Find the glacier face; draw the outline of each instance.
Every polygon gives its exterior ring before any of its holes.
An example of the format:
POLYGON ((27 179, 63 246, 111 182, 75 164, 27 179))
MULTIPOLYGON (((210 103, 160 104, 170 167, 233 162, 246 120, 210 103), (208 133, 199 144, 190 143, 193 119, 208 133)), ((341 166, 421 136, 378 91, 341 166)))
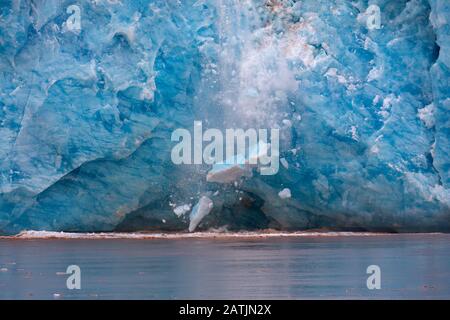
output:
POLYGON ((242 0, 230 0, 50 1, 5 0, 0 2, 0 234, 13 234, 25 229, 77 231, 188 230, 189 212, 203 196, 211 199, 214 208, 201 221, 199 228, 257 229, 262 228, 298 229, 325 228, 379 231, 450 231, 450 3, 446 0, 242 0), (280 150, 283 165, 277 175, 244 177, 235 183, 222 184, 206 181, 209 165, 176 165, 171 162, 171 133, 177 128, 191 128, 194 120, 201 120, 212 128, 279 128, 281 133, 280 150), (381 29, 368 29, 365 11, 373 3, 381 9, 381 29), (73 28, 71 5, 79 7, 80 29, 73 28), (279 192, 289 189, 291 197, 280 197, 279 192))

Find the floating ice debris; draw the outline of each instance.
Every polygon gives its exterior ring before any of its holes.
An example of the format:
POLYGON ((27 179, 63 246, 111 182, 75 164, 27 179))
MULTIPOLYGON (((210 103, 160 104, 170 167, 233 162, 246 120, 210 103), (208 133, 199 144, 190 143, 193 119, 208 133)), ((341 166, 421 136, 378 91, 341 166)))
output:
POLYGON ((0 272, 7 272, 8 270, 8 268, 0 268, 0 272))
POLYGON ((290 189, 286 188, 283 189, 283 190, 278 193, 279 197, 282 199, 292 198, 291 197, 291 193, 290 189))
POLYGON ((189 204, 185 204, 180 206, 175 207, 173 211, 179 217, 183 216, 185 214, 190 211, 191 207, 191 205, 189 204))
POLYGON ((194 207, 190 215, 190 219, 189 232, 193 232, 204 217, 209 214, 213 207, 213 201, 209 198, 206 196, 202 196, 199 201, 194 207))

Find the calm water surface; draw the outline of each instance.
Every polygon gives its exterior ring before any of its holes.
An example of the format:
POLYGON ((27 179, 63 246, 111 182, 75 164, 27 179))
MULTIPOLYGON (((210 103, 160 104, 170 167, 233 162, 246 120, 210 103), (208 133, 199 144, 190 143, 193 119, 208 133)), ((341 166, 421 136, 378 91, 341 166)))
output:
POLYGON ((365 298, 422 299, 437 298, 450 299, 450 235, 387 235, 389 236, 343 237, 314 237, 263 239, 189 239, 167 240, 22 240, 0 239, 0 299, 256 299, 365 298), (68 265, 74 264, 81 268, 81 290, 67 290, 66 285, 67 277, 64 273, 68 265), (374 264, 381 267, 381 290, 367 290, 367 267, 374 264))

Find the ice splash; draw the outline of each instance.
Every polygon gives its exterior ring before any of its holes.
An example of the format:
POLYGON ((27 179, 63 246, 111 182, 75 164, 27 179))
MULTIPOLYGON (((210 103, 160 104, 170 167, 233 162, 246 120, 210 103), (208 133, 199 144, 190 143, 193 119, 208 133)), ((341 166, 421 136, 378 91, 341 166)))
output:
POLYGON ((285 14, 288 9, 287 2, 280 2, 276 5, 265 8, 261 1, 237 1, 221 1, 219 13, 219 19, 224 27, 219 29, 220 46, 219 67, 221 78, 222 90, 219 94, 219 101, 223 104, 224 120, 225 125, 249 128, 253 127, 262 128, 281 128, 283 120, 289 112, 289 104, 288 95, 294 93, 299 83, 295 78, 295 73, 289 65, 293 60, 301 57, 307 64, 311 63, 311 51, 304 40, 294 30, 305 27, 305 25, 296 24, 289 26, 285 14), (277 26, 278 22, 286 24, 282 32, 277 26))

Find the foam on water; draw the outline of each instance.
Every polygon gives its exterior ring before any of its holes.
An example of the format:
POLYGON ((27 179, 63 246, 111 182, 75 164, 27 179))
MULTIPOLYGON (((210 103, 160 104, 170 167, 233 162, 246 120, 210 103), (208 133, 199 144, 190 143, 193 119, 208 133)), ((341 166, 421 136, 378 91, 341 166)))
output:
MULTIPOLYGON (((106 239, 134 239, 139 240, 162 239, 185 239, 218 238, 222 239, 259 238, 287 238, 310 237, 365 237, 388 236, 395 236, 399 234, 391 233, 359 232, 343 232, 321 231, 282 232, 271 230, 266 230, 254 232, 247 231, 243 232, 223 232, 214 230, 212 231, 187 233, 173 233, 133 232, 129 233, 115 232, 87 233, 54 232, 50 231, 38 231, 31 230, 24 231, 14 236, 6 236, 0 237, 0 239, 83 239, 87 240, 106 239)), ((419 236, 424 235, 421 233, 410 234, 419 236)), ((441 233, 431 233, 436 235, 441 233)))

